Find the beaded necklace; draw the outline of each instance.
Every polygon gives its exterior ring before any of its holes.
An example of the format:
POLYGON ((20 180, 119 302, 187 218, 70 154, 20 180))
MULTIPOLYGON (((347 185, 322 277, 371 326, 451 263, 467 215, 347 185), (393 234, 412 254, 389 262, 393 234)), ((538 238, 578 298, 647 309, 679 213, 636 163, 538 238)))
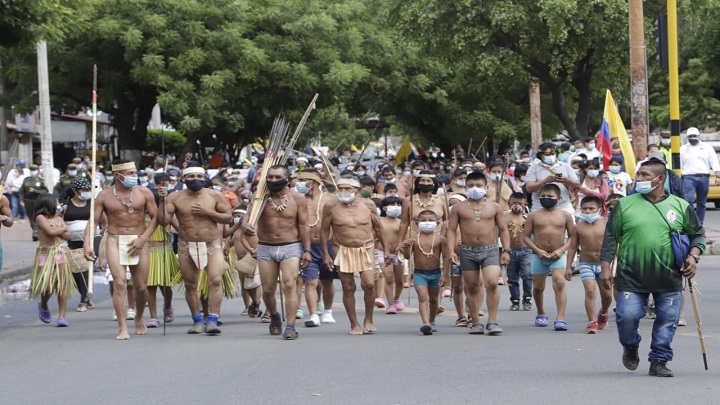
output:
POLYGON ((321 188, 320 190, 320 196, 317 203, 316 214, 316 219, 314 223, 309 225, 311 227, 315 227, 319 223, 320 217, 320 207, 322 199, 324 194, 321 188))
POLYGON ((476 222, 480 222, 481 218, 481 214, 485 207, 486 207, 487 197, 483 197, 483 203, 480 209, 479 210, 475 210, 472 206, 469 200, 467 202, 468 205, 473 212, 475 216, 475 220, 476 222))
POLYGON ((436 233, 437 232, 433 232, 432 240, 431 244, 431 248, 429 253, 424 250, 420 242, 420 237, 421 233, 418 233, 417 240, 419 249, 420 249, 423 254, 427 257, 432 257, 434 254, 433 250, 436 233))
POLYGON ((126 206, 128 214, 129 213, 133 213, 134 211, 132 204, 133 192, 132 188, 130 189, 129 202, 127 203, 123 202, 121 198, 117 195, 115 186, 113 186, 113 193, 116 199, 121 202, 124 206, 126 206))
POLYGON ((420 198, 419 194, 414 195, 414 202, 421 208, 425 208, 433 206, 435 201, 436 197, 435 195, 432 195, 430 201, 426 202, 422 201, 420 198))
POLYGON ((269 203, 271 208, 276 211, 280 212, 284 211, 287 207, 288 198, 287 194, 282 197, 280 205, 276 205, 271 197, 268 197, 269 203))

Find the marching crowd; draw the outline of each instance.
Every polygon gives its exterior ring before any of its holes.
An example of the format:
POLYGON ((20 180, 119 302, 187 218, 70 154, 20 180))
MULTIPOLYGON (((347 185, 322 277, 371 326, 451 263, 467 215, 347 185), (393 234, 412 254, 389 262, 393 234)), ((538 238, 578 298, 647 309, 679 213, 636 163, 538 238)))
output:
POLYGON ((104 175, 101 164, 93 180, 88 159, 74 161, 49 195, 35 165, 25 174, 23 161, 13 168, 0 209, 6 227, 25 210, 33 226, 33 239, 39 241, 31 287, 42 323, 53 322, 47 301, 56 294, 59 310, 56 326, 66 326, 67 298, 79 292, 78 312, 94 308, 87 295, 88 270, 94 264, 108 271, 120 340, 131 338, 126 320, 132 320, 137 336, 159 326, 156 306, 158 289, 164 297, 163 320, 173 323, 172 288, 184 293, 192 318, 189 334, 220 334, 222 298, 242 296, 246 315, 267 322, 270 334, 289 340, 298 338, 296 322, 307 315, 306 328, 333 323, 334 280, 339 278, 351 335, 376 333, 373 317, 376 307, 390 316, 405 309, 401 291, 411 285, 417 292, 422 335, 437 333, 436 315, 443 312, 442 297, 451 297, 458 315, 454 324, 473 334, 501 335, 499 285, 508 285, 511 311, 535 311, 534 325, 568 331, 566 283, 577 273, 585 290, 586 333, 595 334, 609 323, 613 306, 625 367, 635 370, 639 363, 639 320, 648 314, 655 318, 649 359, 651 375, 673 376, 666 363, 673 359, 671 344, 676 327, 685 323, 681 315, 683 277, 691 279, 706 245, 703 227, 709 172, 720 173, 716 154, 708 154, 692 127, 682 154, 682 178, 669 169, 668 142, 649 147, 648 158, 637 163, 636 173, 626 173, 623 157, 614 157, 605 166, 593 140, 560 145, 547 142, 532 152, 529 147, 512 155, 496 155, 484 163, 470 156, 420 158, 403 162, 390 159, 369 167, 359 162, 340 171, 325 159, 300 157, 293 168, 254 160, 249 172, 228 165, 212 175, 195 163, 181 169, 165 170, 162 159, 139 171, 133 161, 115 160, 104 175), (364 317, 360 322, 355 309, 356 277, 363 291, 364 317), (544 296, 548 280, 554 293, 555 311, 551 311, 544 296), (284 326, 276 296, 278 284, 283 294, 286 318, 284 326), (269 191, 266 199, 256 197, 258 187, 269 191), (300 309, 304 294, 307 311, 300 309), (143 320, 147 305, 150 320, 143 320))

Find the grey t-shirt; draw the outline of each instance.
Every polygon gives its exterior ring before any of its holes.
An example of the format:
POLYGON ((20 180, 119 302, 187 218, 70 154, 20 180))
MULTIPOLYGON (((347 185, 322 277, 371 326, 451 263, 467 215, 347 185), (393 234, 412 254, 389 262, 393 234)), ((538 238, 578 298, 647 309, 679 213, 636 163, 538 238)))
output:
MULTIPOLYGON (((552 165, 547 165, 536 160, 529 168, 524 181, 539 182, 552 175, 561 174, 566 178, 570 179, 576 182, 579 180, 571 165, 563 162, 557 161, 552 165)), ((571 197, 568 189, 563 184, 554 182, 552 184, 558 185, 561 191, 561 201, 558 202, 558 208, 574 214, 571 203, 571 197)), ((532 212, 542 208, 539 199, 539 190, 532 193, 532 212)))

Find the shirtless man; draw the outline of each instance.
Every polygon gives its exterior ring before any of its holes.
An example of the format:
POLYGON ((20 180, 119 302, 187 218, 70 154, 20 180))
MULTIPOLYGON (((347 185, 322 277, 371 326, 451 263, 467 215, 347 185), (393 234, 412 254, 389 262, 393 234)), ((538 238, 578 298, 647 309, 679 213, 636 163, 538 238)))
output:
POLYGON ((182 179, 187 188, 169 195, 166 188, 159 188, 158 195, 166 213, 161 217, 164 221, 163 225, 168 225, 173 216, 177 217, 179 234, 178 253, 179 266, 184 282, 186 299, 192 316, 193 324, 187 333, 196 334, 204 332, 210 335, 219 334, 218 320, 222 301, 222 278, 224 271, 224 256, 222 248, 223 234, 217 224, 230 224, 232 219, 229 206, 221 191, 204 188, 206 177, 204 168, 189 165, 183 170, 182 179), (198 286, 199 270, 204 267, 206 269, 208 281, 208 297, 209 311, 206 327, 203 323, 203 313, 199 310, 198 295, 198 286))
MULTIPOLYGON (((7 227, 12 227, 14 223, 12 217, 12 213, 8 199, 4 195, 0 195, 0 215, 3 215, 3 219, 0 222, 1 225, 7 227)), ((2 244, 0 242, 0 268, 2 268, 3 256, 2 244)))
POLYGON ((528 215, 523 234, 524 243, 533 250, 534 254, 531 272, 533 276, 533 296, 536 302, 537 314, 535 322, 536 327, 548 327, 548 317, 545 311, 543 297, 547 275, 551 274, 557 309, 558 314, 553 326, 556 331, 566 331, 568 327, 565 318, 565 313, 567 301, 567 293, 565 289, 565 274, 567 263, 567 251, 570 246, 570 238, 566 239, 566 235, 573 235, 573 218, 571 214, 560 208, 561 196, 561 190, 558 184, 550 183, 542 186, 539 192, 539 198, 540 208, 528 215))
POLYGON ((415 194, 407 198, 403 202, 403 206, 401 219, 402 221, 400 230, 399 241, 404 241, 406 237, 408 226, 412 225, 411 234, 417 234, 418 230, 415 221, 419 212, 426 210, 432 210, 441 221, 438 230, 447 217, 447 209, 444 198, 435 195, 438 187, 434 174, 427 170, 423 170, 416 176, 415 183, 415 194))
MULTIPOLYGON (((611 289, 606 289, 600 282, 601 267, 600 262, 600 251, 607 222, 607 218, 602 215, 602 200, 596 196, 589 195, 583 198, 580 203, 581 211, 578 217, 579 221, 574 227, 570 239, 570 244, 567 263, 571 264, 579 247, 580 249, 579 271, 585 292, 585 306, 588 322, 586 329, 586 334, 593 334, 606 327, 609 319, 608 311, 613 299, 613 293, 611 289), (600 287, 601 308, 595 320, 596 285, 600 287)), ((571 265, 566 264, 565 278, 570 282, 572 278, 572 270, 571 265)))
MULTIPOLYGON (((114 287, 112 296, 119 329, 116 340, 128 340, 129 335, 126 323, 125 296, 127 288, 126 279, 126 265, 129 265, 136 296, 135 334, 140 335, 146 334, 147 329, 143 319, 143 314, 147 300, 147 282, 149 267, 149 258, 147 241, 157 226, 157 207, 152 193, 147 187, 135 187, 139 183, 135 163, 127 160, 117 160, 112 163, 112 173, 116 184, 101 191, 96 197, 94 217, 97 221, 104 213, 107 218, 107 260, 114 282, 114 287), (145 214, 150 218, 149 225, 145 225, 145 214)), ((95 224, 88 223, 85 233, 84 251, 87 260, 94 261, 96 257, 93 247, 95 224)))
POLYGON ((382 189, 380 188, 388 184, 394 184, 397 188, 397 195, 402 199, 406 198, 409 194, 409 191, 405 182, 401 181, 397 181, 397 177, 395 171, 392 167, 388 166, 382 169, 382 175, 386 181, 383 183, 378 183, 376 188, 377 194, 385 193, 384 188, 382 189))
POLYGON ((496 230, 499 234, 502 245, 506 247, 510 246, 510 239, 504 215, 499 205, 485 196, 487 181, 483 172, 472 172, 467 177, 467 185, 468 201, 464 203, 456 203, 451 211, 447 229, 447 239, 449 246, 449 258, 453 264, 460 263, 462 277, 467 289, 467 300, 472 323, 470 334, 484 334, 486 328, 489 335, 497 335, 503 332, 497 322, 497 314, 500 298, 500 294, 497 288, 497 281, 501 270, 500 265, 506 265, 510 258, 510 248, 504 248, 500 258, 498 252, 496 230), (480 308, 479 293, 484 283, 487 292, 488 322, 485 328, 479 321, 479 312, 480 308), (460 261, 454 251, 458 227, 461 235, 460 261))
MULTIPOLYGON (((270 335, 280 335, 282 327, 282 320, 277 308, 275 295, 279 274, 282 282, 281 288, 286 300, 287 325, 282 337, 287 340, 295 340, 298 336, 295 326, 296 314, 298 307, 298 297, 296 291, 297 278, 301 267, 305 268, 312 261, 307 202, 304 196, 287 188, 290 176, 290 170, 282 165, 274 165, 268 169, 266 179, 267 188, 270 193, 266 204, 259 217, 257 228, 263 232, 258 234, 257 257, 264 300, 271 319, 269 327, 270 335)), ((254 227, 248 223, 249 215, 243 218, 243 228, 246 236, 254 236, 256 232, 254 227)))
POLYGON ((324 207, 322 217, 321 240, 326 268, 332 269, 334 265, 338 266, 343 290, 343 301, 351 326, 351 335, 371 334, 376 331, 373 321, 373 315, 375 295, 374 274, 375 265, 374 238, 378 239, 383 249, 386 266, 390 261, 390 256, 384 237, 383 231, 373 201, 356 198, 357 191, 361 184, 353 177, 348 176, 340 179, 337 183, 338 190, 337 198, 327 202, 324 207), (360 272, 361 286, 364 292, 365 316, 362 328, 357 319, 354 296, 356 288, 354 274, 360 272), (333 256, 331 256, 328 245, 330 230, 333 234, 333 256))
MULTIPOLYGON (((311 247, 312 260, 307 267, 301 269, 301 277, 305 287, 305 297, 310 317, 305 323, 305 327, 316 327, 321 323, 334 323, 332 316, 332 302, 334 298, 334 286, 331 278, 322 280, 324 295, 324 304, 322 319, 317 315, 318 293, 318 281, 323 268, 323 252, 320 235, 322 208, 332 195, 321 190, 322 180, 318 171, 312 170, 306 170, 298 174, 298 181, 295 188, 306 197, 311 247)), ((302 291, 298 290, 298 299, 302 291)))

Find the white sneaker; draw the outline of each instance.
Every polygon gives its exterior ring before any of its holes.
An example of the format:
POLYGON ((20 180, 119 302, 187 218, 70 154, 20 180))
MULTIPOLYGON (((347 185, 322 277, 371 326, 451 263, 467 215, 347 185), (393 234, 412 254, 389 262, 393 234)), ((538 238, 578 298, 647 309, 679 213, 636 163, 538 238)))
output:
POLYGON ((321 323, 326 324, 332 324, 336 323, 336 322, 333 317, 331 311, 325 310, 327 311, 323 311, 321 319, 321 323))
POLYGON ((305 321, 305 326, 308 327, 316 327, 320 325, 320 319, 318 315, 316 314, 314 314, 310 316, 309 320, 305 321))
POLYGON ((136 315, 136 313, 135 309, 129 308, 127 311, 126 320, 134 320, 136 315))
POLYGON ((113 321, 117 321, 117 316, 116 312, 113 311, 112 321, 113 319, 113 321))

